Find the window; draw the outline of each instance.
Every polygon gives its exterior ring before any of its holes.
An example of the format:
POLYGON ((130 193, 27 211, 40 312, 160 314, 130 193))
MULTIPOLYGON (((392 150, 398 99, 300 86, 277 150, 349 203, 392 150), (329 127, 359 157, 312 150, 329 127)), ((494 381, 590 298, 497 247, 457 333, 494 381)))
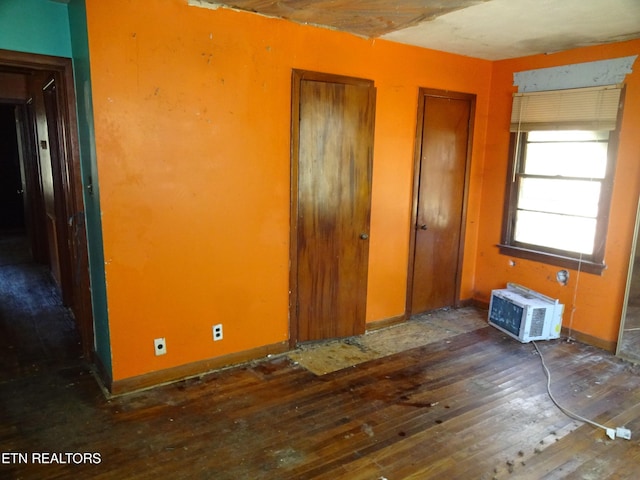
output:
POLYGON ((507 186, 501 248, 501 253, 600 274, 604 267, 604 254, 616 144, 616 129, 620 89, 607 87, 524 94, 514 98, 511 131, 511 164, 507 186))

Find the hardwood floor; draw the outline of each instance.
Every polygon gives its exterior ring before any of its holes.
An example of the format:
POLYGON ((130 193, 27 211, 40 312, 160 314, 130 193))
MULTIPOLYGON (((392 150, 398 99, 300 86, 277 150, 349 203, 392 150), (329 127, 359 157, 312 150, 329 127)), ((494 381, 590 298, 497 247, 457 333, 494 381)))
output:
POLYGON ((552 373, 554 395, 564 406, 607 426, 631 428, 632 440, 609 440, 602 430, 568 418, 553 405, 546 393, 546 379, 533 345, 518 343, 489 326, 455 335, 444 341, 414 348, 317 377, 284 355, 115 398, 106 398, 87 367, 78 357, 37 369, 8 368, 0 382, 0 478, 42 479, 59 478, 134 479, 378 479, 557 479, 636 479, 640 470, 640 377, 636 368, 594 347, 563 341, 542 342, 538 344, 552 373))

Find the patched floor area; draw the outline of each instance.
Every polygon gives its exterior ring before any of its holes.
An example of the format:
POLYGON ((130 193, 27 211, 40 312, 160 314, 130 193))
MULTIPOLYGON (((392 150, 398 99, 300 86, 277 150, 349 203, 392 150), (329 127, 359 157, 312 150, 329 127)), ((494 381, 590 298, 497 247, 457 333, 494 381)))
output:
POLYGON ((486 318, 477 309, 469 307, 458 309, 445 309, 415 316, 406 322, 379 330, 370 331, 363 335, 301 345, 297 350, 288 354, 290 359, 316 375, 323 375, 359 364, 371 360, 377 359, 436 342, 442 342, 456 335, 476 330, 487 326, 486 318))

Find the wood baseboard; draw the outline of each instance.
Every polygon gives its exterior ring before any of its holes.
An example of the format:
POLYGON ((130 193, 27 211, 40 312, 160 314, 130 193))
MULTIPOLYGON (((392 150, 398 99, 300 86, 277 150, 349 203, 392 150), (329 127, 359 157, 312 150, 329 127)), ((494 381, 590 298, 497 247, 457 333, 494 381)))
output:
MULTIPOLYGON (((405 314, 374 321, 366 324, 366 331, 372 331, 388 327, 402 323, 406 321, 410 318, 410 314, 405 314)), ((484 303, 473 299, 466 299, 460 301, 456 307, 457 308, 462 308, 471 306, 488 311, 488 303, 484 303)))
POLYGON ((569 329, 565 327, 562 327, 561 334, 564 336, 569 337, 581 343, 587 344, 607 351, 611 353, 615 354, 617 347, 617 341, 608 341, 577 331, 573 330, 569 331, 569 329))
POLYGON ((374 321, 366 324, 366 331, 372 331, 384 328, 402 323, 406 321, 407 319, 406 315, 401 315, 397 316, 391 317, 385 319, 374 321))
MULTIPOLYGON (((101 366, 97 358, 93 359, 98 368, 97 374, 100 382, 105 386, 110 396, 118 396, 182 380, 187 378, 205 374, 214 370, 237 365, 271 355, 284 353, 290 350, 288 342, 281 342, 245 351, 234 353, 162 370, 120 380, 112 381, 101 366)), ((614 353, 618 342, 603 340, 593 336, 576 331, 569 332, 568 328, 562 327, 562 336, 569 336, 579 342, 593 346, 614 353)), ((365 330, 372 331, 403 323, 408 319, 404 314, 368 323, 365 330)), ((472 299, 464 302, 464 306, 474 306, 480 309, 488 309, 488 303, 476 299, 472 299)))
POLYGON ((103 363, 100 357, 99 357, 94 350, 91 355, 90 367, 93 374, 100 387, 107 396, 110 395, 110 390, 112 383, 110 372, 105 368, 103 363))
POLYGON ((472 306, 481 310, 487 310, 488 312, 489 306, 489 302, 473 298, 465 301, 466 305, 464 306, 472 306))
POLYGON ((110 396, 117 396, 158 386, 205 374, 214 370, 237 365, 275 354, 280 354, 289 350, 288 342, 281 342, 252 349, 195 362, 120 380, 113 381, 109 386, 110 396))

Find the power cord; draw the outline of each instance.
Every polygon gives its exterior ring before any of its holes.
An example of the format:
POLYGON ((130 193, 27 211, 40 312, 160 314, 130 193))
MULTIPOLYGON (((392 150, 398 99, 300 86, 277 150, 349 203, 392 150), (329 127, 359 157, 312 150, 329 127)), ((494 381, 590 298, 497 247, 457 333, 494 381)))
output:
POLYGON ((554 397, 551 391, 551 375, 543 356, 535 341, 532 341, 533 344, 540 357, 541 363, 547 379, 547 392, 550 398, 557 408, 566 415, 574 419, 590 424, 595 427, 603 429, 609 438, 613 440, 617 437, 629 440, 631 439, 631 431, 625 427, 610 428, 585 418, 571 411, 560 405, 554 397))

